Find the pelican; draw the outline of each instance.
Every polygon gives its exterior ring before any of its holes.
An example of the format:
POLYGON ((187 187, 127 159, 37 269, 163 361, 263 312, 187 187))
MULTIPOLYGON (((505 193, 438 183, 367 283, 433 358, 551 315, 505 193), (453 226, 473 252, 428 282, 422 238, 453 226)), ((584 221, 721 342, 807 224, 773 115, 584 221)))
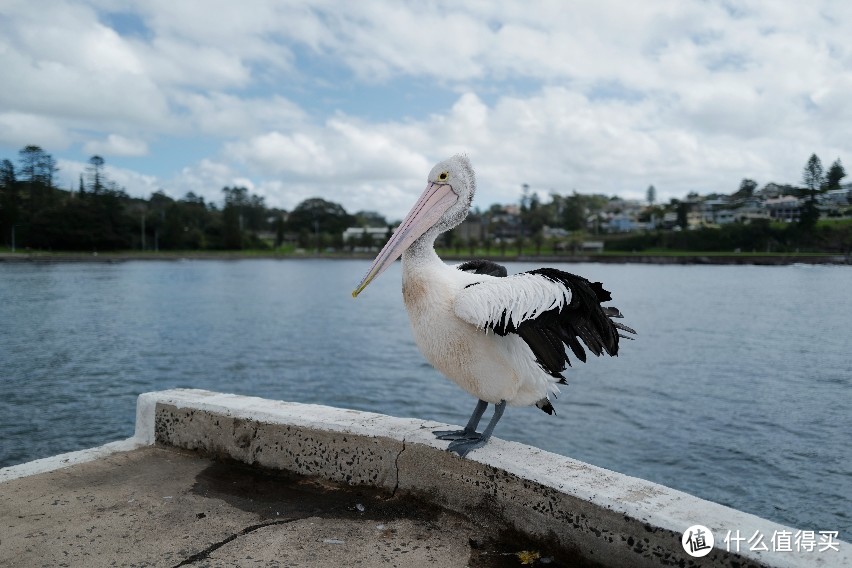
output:
POLYGON ((587 357, 580 340, 594 355, 618 355, 619 337, 632 338, 619 332, 636 334, 632 329, 611 319, 623 317, 617 309, 600 305, 612 298, 602 285, 550 267, 508 276, 505 267, 482 259, 455 266, 444 264, 433 248, 437 236, 457 226, 467 217, 475 190, 475 176, 468 157, 458 154, 433 166, 425 190, 382 250, 352 294, 354 298, 402 255, 402 292, 416 344, 427 360, 440 372, 479 401, 464 430, 433 432, 438 439, 451 441, 447 449, 463 457, 486 444, 507 406, 536 406, 548 414, 555 413, 550 399, 559 393, 559 384, 567 384, 563 373, 570 364, 567 350, 584 363, 587 357), (493 417, 481 433, 476 430, 489 403, 494 405, 493 417))

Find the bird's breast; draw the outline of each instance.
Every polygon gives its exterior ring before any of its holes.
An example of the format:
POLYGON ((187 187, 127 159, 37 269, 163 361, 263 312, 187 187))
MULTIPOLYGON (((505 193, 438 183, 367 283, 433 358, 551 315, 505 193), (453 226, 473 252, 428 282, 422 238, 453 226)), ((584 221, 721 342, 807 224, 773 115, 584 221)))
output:
POLYGON ((474 355, 470 349, 471 329, 466 329, 467 324, 456 317, 453 311, 453 301, 455 293, 452 285, 440 278, 426 278, 416 275, 403 278, 403 297, 417 345, 426 358, 440 371, 451 378, 458 381, 462 378, 474 355))
POLYGON ((501 339, 491 334, 487 335, 456 316, 454 309, 454 298, 465 285, 452 279, 453 274, 445 275, 439 273, 427 275, 409 274, 403 277, 403 295, 416 344, 423 355, 436 369, 471 394, 481 399, 496 402, 511 397, 518 387, 518 376, 506 363, 499 345, 501 339))

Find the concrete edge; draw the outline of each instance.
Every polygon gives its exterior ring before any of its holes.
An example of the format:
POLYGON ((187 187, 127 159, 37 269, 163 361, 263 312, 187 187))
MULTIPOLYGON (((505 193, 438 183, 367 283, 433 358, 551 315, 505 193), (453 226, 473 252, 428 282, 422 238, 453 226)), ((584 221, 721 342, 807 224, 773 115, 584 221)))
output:
POLYGON ((0 468, 0 484, 16 479, 66 468, 74 465, 97 460, 118 452, 130 451, 147 444, 141 442, 134 437, 108 443, 101 446, 51 456, 16 465, 0 468))
POLYGON ((154 423, 155 408, 161 393, 154 392, 140 394, 137 399, 135 429, 135 434, 130 438, 118 441, 110 442, 101 446, 51 456, 16 465, 0 468, 0 483, 23 477, 40 474, 65 468, 78 464, 92 461, 106 457, 114 453, 134 450, 142 446, 155 444, 154 423))

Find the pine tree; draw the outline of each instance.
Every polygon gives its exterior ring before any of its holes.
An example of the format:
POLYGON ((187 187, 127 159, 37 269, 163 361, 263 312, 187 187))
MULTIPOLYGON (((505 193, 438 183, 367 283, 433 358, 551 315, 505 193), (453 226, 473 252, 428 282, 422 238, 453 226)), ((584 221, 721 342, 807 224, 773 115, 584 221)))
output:
POLYGON ((833 162, 826 175, 825 180, 825 190, 836 190, 841 188, 840 181, 841 183, 842 178, 846 176, 845 170, 841 163, 839 158, 833 162))
POLYGON ((803 182, 809 191, 809 197, 803 207, 799 221, 799 225, 807 229, 813 229, 819 217, 819 212, 816 205, 816 192, 820 190, 824 183, 823 167, 820 160, 816 154, 812 154, 805 166, 803 173, 803 182))
POLYGON ((656 200, 656 190, 654 186, 650 185, 647 190, 646 195, 647 200, 649 204, 649 205, 653 206, 656 200))
POLYGON ((803 171, 803 182, 806 188, 808 188, 813 199, 815 199, 815 195, 816 191, 820 190, 824 182, 824 178, 823 167, 820 160, 816 154, 812 154, 807 163, 803 171))
POLYGON ((89 160, 89 165, 87 169, 90 191, 96 195, 100 194, 103 190, 105 185, 103 172, 104 164, 104 159, 98 155, 94 155, 89 160))

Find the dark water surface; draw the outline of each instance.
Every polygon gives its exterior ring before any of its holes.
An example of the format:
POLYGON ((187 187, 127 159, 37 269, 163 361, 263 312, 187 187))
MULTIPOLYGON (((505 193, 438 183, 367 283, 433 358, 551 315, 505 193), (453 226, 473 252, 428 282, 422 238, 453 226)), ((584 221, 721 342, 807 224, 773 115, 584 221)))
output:
MULTIPOLYGON (((401 297, 398 263, 355 300, 349 295, 368 267, 368 261, 245 260, 241 261, 138 262, 114 264, 0 264, 0 466, 97 445, 133 434, 135 398, 141 392, 178 387, 191 387, 342 407, 463 424, 476 402, 426 364, 413 343, 401 297)), ((497 429, 497 435, 666 485, 801 529, 840 530, 842 540, 852 536, 852 269, 845 267, 662 266, 585 264, 560 267, 604 282, 639 338, 625 344, 618 359, 598 359, 573 367, 553 418, 535 409, 509 409, 497 429)), ((534 265, 509 264, 510 273, 530 269, 534 265)))

